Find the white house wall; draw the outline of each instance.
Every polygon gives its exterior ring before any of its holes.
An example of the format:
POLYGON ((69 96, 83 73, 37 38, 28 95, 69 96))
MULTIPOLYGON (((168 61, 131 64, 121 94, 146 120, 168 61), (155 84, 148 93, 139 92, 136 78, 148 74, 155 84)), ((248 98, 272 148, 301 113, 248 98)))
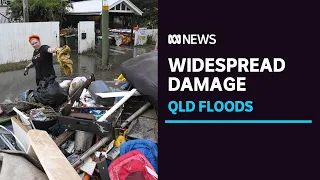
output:
MULTIPOLYGON (((85 15, 83 14, 91 15, 95 14, 96 15, 101 15, 102 11, 102 1, 100 0, 86 0, 88 1, 83 1, 73 2, 71 3, 73 7, 68 9, 68 13, 66 14, 81 15, 85 15)), ((142 16, 142 14, 143 12, 131 2, 128 0, 108 0, 108 4, 110 9, 109 12, 122 13, 134 13, 134 14, 142 16), (114 7, 121 3, 123 4, 131 10, 113 10, 114 7)))
POLYGON ((4 64, 8 63, 17 62, 28 60, 31 60, 32 55, 34 50, 28 41, 28 37, 33 33, 35 33, 39 35, 41 39, 41 43, 44 45, 48 45, 54 47, 60 47, 59 34, 59 22, 36 22, 34 23, 0 23, 0 64, 4 64))
POLYGON ((0 6, 0 13, 3 13, 1 14, 6 15, 6 13, 7 7, 3 6, 0 6))
POLYGON ((95 22, 93 21, 80 21, 78 24, 78 53, 82 53, 91 49, 94 49, 95 45, 95 22), (84 39, 82 39, 82 33, 86 33, 86 38, 84 39))
MULTIPOLYGON (((0 7, 0 13, 6 16, 6 13, 7 7, 1 6, 0 7)), ((4 17, 1 15, 0 16, 0 23, 8 23, 8 19, 4 17)))

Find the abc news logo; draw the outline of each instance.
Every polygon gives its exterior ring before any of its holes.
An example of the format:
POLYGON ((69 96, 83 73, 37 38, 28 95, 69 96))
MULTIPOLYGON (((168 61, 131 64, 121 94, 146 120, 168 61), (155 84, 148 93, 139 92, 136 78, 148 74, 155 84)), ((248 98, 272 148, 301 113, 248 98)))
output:
POLYGON ((215 36, 217 35, 211 34, 169 34, 168 37, 168 44, 177 44, 175 45, 187 44, 191 45, 198 44, 216 44, 216 41, 215 36))

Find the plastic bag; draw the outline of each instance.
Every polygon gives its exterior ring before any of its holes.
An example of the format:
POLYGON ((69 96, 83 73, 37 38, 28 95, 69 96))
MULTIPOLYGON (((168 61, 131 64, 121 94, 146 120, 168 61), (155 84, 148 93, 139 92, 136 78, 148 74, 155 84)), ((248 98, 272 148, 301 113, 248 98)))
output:
POLYGON ((87 78, 85 77, 77 77, 73 79, 70 85, 69 91, 69 95, 71 96, 80 88, 84 85, 87 80, 87 78))
POLYGON ((52 107, 53 108, 55 108, 61 105, 67 101, 68 100, 68 96, 62 89, 57 81, 55 81, 56 76, 50 76, 49 78, 45 78, 45 80, 40 82, 39 86, 34 90, 34 98, 35 98, 37 102, 39 102, 44 105, 48 105, 52 107))
POLYGON ((61 88, 66 89, 68 89, 72 81, 70 80, 65 80, 59 84, 61 88))
POLYGON ((121 71, 126 80, 134 87, 137 89, 140 94, 148 98, 149 101, 156 107, 157 107, 158 101, 158 52, 150 52, 152 53, 147 53, 137 57, 131 59, 121 64, 121 71))

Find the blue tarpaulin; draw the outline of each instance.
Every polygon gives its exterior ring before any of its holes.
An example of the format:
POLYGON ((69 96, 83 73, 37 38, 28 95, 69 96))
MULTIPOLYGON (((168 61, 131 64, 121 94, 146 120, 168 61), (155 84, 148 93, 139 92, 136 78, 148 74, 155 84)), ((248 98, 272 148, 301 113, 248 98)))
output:
POLYGON ((124 143, 120 146, 120 155, 123 155, 133 150, 140 150, 149 161, 152 165, 156 172, 158 173, 158 165, 157 161, 158 157, 158 149, 157 144, 149 140, 137 139, 135 140, 131 140, 124 143))

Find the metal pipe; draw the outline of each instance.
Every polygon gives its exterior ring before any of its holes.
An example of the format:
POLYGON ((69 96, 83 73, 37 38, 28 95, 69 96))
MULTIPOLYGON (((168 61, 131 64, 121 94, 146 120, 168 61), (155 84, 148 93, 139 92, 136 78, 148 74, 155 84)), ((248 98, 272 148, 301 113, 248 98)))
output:
POLYGON ((72 165, 74 167, 78 166, 80 164, 88 157, 96 151, 102 146, 106 144, 107 142, 111 140, 111 137, 105 137, 100 140, 100 141, 95 144, 83 154, 82 154, 80 158, 75 161, 72 165))
POLYGON ((33 123, 31 118, 28 119, 33 129, 36 129, 33 123))
POLYGON ((16 150, 16 149, 4 135, 0 135, 0 137, 3 141, 9 148, 11 150, 16 150))
POLYGON ((109 8, 108 1, 106 0, 102 0, 102 66, 106 66, 109 65, 109 8))
MULTIPOLYGON (((97 95, 101 97, 102 98, 106 98, 119 97, 123 97, 129 93, 131 92, 129 91, 118 91, 120 92, 116 92, 100 93, 94 93, 97 95)), ((141 96, 141 94, 137 91, 132 95, 135 96, 141 96)))
POLYGON ((133 95, 137 90, 138 89, 133 89, 119 101, 113 106, 110 110, 106 111, 106 113, 96 121, 101 122, 105 121, 112 113, 113 113, 122 105, 131 97, 133 96, 133 95))
POLYGON ((132 121, 146 110, 152 105, 150 104, 152 103, 148 102, 133 114, 126 120, 121 124, 121 127, 124 128, 126 126, 132 121))

